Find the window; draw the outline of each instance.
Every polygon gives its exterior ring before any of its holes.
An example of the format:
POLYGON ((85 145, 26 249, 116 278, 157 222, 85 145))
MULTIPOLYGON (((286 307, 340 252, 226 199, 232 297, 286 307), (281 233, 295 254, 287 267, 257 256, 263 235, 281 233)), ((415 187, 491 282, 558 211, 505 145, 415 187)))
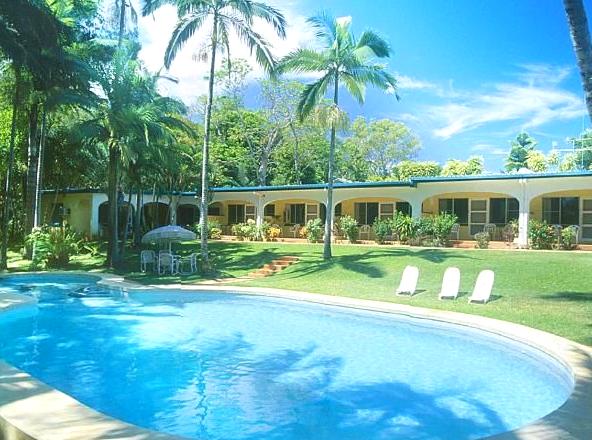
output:
MULTIPOLYGON (((63 222, 63 218, 65 213, 63 203, 57 203, 53 205, 51 214, 50 225, 55 226, 61 226, 63 222)), ((101 218, 101 207, 99 207, 99 218, 101 218)), ((108 210, 107 213, 108 216, 108 210)))
POLYGON ((245 219, 247 220, 251 220, 255 221, 256 219, 256 209, 254 205, 246 205, 245 208, 245 219))
POLYGON ((341 217, 342 215, 342 205, 343 204, 339 203, 335 206, 335 217, 341 217))
POLYGON ((592 240, 592 199, 586 199, 582 201, 582 238, 585 240, 592 240))
POLYGON ((208 215, 211 216, 220 216, 222 215, 222 211, 221 206, 219 203, 215 203, 208 206, 208 215))
POLYGON ((468 199, 465 198, 461 199, 439 199, 439 213, 443 213, 454 214, 457 218, 457 222, 461 225, 468 225, 468 199))
POLYGON ((411 206, 408 202, 397 202, 396 205, 396 211, 406 215, 410 216, 412 215, 412 211, 411 206))
POLYGON ((245 205, 229 204, 228 207, 228 223, 232 225, 232 224, 245 223, 245 205))
POLYGON ((517 199, 513 198, 490 198, 490 205, 489 222, 503 227, 511 221, 513 220, 517 220, 519 216, 519 203, 517 199))
POLYGON ((394 214, 394 204, 392 203, 381 203, 379 207, 380 213, 380 219, 384 220, 392 218, 394 214))
POLYGON ((482 232, 487 221, 487 200, 470 200, 470 230, 469 232, 471 236, 479 232, 482 232))
POLYGON ((358 224, 363 225, 369 225, 373 224, 375 220, 379 215, 379 203, 368 203, 365 202, 361 203, 354 203, 355 214, 355 218, 358 224))
POLYGON ((301 225, 305 224, 305 218, 306 204, 290 204, 286 206, 285 219, 286 224, 297 224, 301 225))
POLYGON ((564 226, 575 225, 579 224, 579 197, 554 197, 552 198, 543 198, 543 220, 550 224, 559 224, 564 226))
POLYGON ((264 207, 264 216, 269 217, 274 217, 275 215, 275 204, 269 204, 264 207))

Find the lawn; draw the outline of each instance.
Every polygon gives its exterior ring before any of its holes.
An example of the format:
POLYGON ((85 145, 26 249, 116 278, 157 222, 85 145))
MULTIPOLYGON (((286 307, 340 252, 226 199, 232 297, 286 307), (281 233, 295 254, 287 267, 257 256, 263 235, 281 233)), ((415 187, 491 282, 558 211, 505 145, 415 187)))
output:
MULTIPOLYGON (((295 255, 301 257, 298 263, 271 277, 240 282, 240 285, 272 287, 409 304, 424 307, 470 313, 516 322, 551 332, 588 345, 592 345, 592 270, 592 253, 576 252, 508 251, 442 249, 340 245, 334 247, 334 258, 330 263, 322 260, 322 245, 302 244, 218 242, 210 244, 219 277, 235 277, 243 275, 281 255, 295 255), (478 273, 481 269, 494 269, 496 276, 492 301, 486 305, 468 304, 466 300, 478 273), (444 269, 450 266, 458 266, 462 272, 461 295, 456 301, 440 301, 437 297, 444 269), (420 267, 419 293, 411 298, 396 297, 393 293, 403 269, 408 263, 420 267)), ((157 277, 137 272, 137 256, 131 255, 127 261, 129 272, 125 273, 126 277, 142 283, 193 282, 200 280, 199 276, 187 277, 157 277)), ((98 257, 82 256, 75 259, 71 268, 81 270, 100 269, 98 257)), ((12 269, 23 268, 24 261, 12 260, 12 269)), ((186 252, 196 247, 195 243, 182 245, 180 250, 186 252)))

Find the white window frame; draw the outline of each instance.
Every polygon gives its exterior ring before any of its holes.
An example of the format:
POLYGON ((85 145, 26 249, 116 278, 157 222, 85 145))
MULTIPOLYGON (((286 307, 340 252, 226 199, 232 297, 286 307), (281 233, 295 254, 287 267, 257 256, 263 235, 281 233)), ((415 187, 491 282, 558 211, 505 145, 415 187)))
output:
POLYGON ((395 212, 395 205, 394 201, 389 203, 379 203, 379 213, 378 218, 382 220, 384 220, 389 219, 393 217, 395 212), (385 213, 382 208, 386 206, 390 206, 391 208, 391 212, 390 212, 385 213))
POLYGON ((592 223, 584 223, 584 214, 588 214, 592 216, 592 209, 588 210, 584 210, 584 201, 588 201, 592 203, 592 198, 588 198, 580 197, 580 225, 581 229, 580 233, 580 237, 582 241, 588 242, 592 241, 592 238, 584 238, 584 229, 592 229, 592 223))
POLYGON ((473 226, 481 226, 481 230, 476 232, 482 232, 484 225, 488 223, 489 217, 489 198, 469 198, 469 216, 468 220, 469 224, 469 233, 474 236, 473 226), (473 210, 472 206, 473 202, 482 202, 485 201, 485 210, 473 210), (479 222, 473 222, 473 214, 485 214, 485 220, 483 223, 479 222))

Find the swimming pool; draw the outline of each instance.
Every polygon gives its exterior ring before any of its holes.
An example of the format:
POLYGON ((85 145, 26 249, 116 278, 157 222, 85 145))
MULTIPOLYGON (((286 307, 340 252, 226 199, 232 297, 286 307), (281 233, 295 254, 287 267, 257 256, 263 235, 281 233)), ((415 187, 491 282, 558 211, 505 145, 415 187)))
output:
POLYGON ((542 417, 562 405, 574 386, 564 367, 540 352, 470 328, 406 317, 270 298, 233 294, 173 292, 135 292, 128 295, 95 287, 95 277, 53 275, 31 276, 0 278, 0 291, 19 292, 39 298, 39 314, 15 319, 0 319, 0 358, 101 412, 149 429, 201 439, 473 439, 513 429, 542 417))

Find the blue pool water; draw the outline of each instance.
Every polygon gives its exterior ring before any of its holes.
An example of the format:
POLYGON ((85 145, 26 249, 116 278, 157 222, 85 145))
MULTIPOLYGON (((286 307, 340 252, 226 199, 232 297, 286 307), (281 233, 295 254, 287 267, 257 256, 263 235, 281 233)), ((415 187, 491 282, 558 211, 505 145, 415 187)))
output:
POLYGON ((477 331, 415 319, 269 298, 217 293, 148 292, 124 294, 95 287, 95 278, 77 276, 29 275, 0 278, 0 290, 36 296, 40 302, 37 315, 18 318, 0 317, 0 358, 104 413, 147 428, 202 440, 241 439, 321 440, 368 439, 474 439, 519 427, 557 409, 571 393, 572 384, 566 370, 542 354, 477 331))

